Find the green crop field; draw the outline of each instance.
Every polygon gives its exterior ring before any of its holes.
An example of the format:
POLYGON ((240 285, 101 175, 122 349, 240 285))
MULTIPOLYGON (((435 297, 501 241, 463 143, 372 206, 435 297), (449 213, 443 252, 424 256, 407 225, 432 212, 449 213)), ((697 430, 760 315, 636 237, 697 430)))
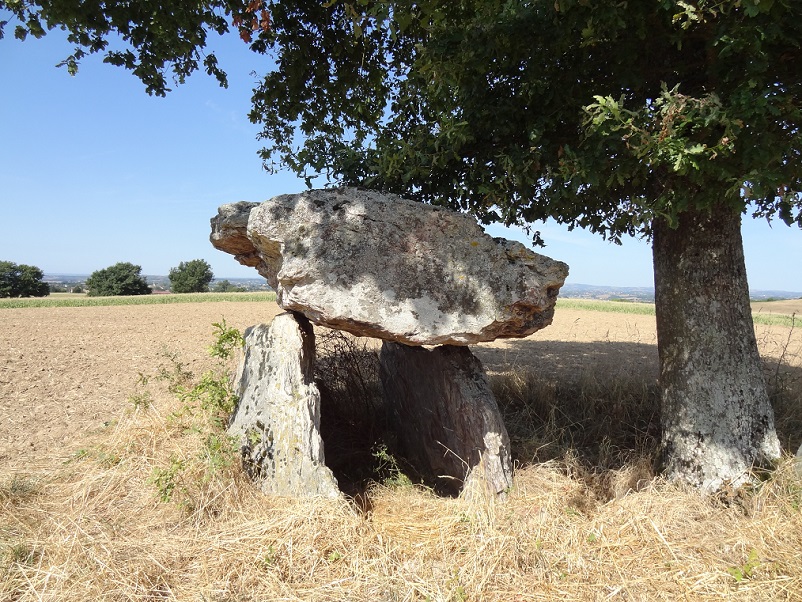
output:
MULTIPOLYGON (((581 299, 558 299, 557 309, 567 309, 602 312, 607 313, 617 313, 643 315, 655 315, 655 304, 632 302, 587 300, 581 299)), ((794 327, 800 324, 800 318, 794 315, 790 315, 774 313, 753 313, 753 320, 755 324, 774 326, 781 326, 794 327)))
POLYGON ((620 313, 644 315, 654 315, 655 311, 654 304, 633 302, 615 301, 606 301, 564 298, 560 298, 557 303, 557 309, 565 309, 582 310, 609 313, 620 313))
POLYGON ((275 301, 275 292, 249 292, 247 293, 199 293, 177 294, 160 294, 129 296, 103 297, 73 296, 61 296, 57 294, 41 298, 24 298, 0 299, 0 308, 59 307, 73 307, 96 306, 169 304, 182 303, 217 302, 231 301, 235 302, 264 301, 275 301))

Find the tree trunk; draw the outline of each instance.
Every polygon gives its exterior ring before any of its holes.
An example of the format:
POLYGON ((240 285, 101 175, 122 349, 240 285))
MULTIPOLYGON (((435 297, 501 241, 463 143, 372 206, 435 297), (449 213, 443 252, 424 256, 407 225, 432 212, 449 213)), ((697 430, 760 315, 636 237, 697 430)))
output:
POLYGON ((682 481, 706 491, 716 491, 726 484, 737 487, 749 481, 752 466, 767 464, 780 456, 780 448, 764 380, 753 327, 740 227, 741 214, 719 205, 710 213, 690 210, 680 215, 678 226, 672 229, 665 220, 654 220, 653 247, 657 325, 662 401, 662 450, 665 473, 669 479, 682 481))

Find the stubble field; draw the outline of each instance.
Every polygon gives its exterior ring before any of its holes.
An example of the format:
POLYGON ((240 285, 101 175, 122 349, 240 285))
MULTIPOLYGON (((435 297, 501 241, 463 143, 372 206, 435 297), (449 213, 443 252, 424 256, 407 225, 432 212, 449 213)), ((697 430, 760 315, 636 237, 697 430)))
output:
MULTIPOLYGON (((388 482, 373 485, 362 502, 264 498, 244 479, 236 464, 216 463, 202 413, 175 397, 176 381, 191 383, 217 364, 207 353, 216 321, 238 329, 270 320, 280 309, 271 302, 222 302, 169 305, 0 309, 0 600, 508 600, 802 600, 802 484, 794 477, 790 456, 768 480, 752 490, 711 500, 655 479, 648 423, 658 374, 654 316, 559 307, 553 325, 531 337, 475 347, 503 401, 519 467, 509 500, 501 504, 438 498, 424 488, 388 482), (613 422, 627 422, 631 411, 619 407, 634 393, 640 396, 629 438, 613 422), (560 405, 581 407, 581 417, 559 413, 560 405)), ((758 324, 756 332, 776 400, 781 439, 788 453, 802 441, 802 328, 758 324)), ((759 303, 760 313, 802 314, 800 302, 759 303)))

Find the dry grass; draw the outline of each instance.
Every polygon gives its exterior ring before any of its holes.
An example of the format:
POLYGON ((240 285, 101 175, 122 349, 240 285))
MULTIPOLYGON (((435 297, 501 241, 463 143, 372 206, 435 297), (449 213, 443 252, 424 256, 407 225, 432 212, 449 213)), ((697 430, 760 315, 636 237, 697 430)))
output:
MULTIPOLYGON (((263 496, 243 476, 214 423, 214 411, 172 394, 177 376, 142 384, 119 419, 59 466, 31 467, 0 476, 0 601, 166 600, 231 602, 278 600, 363 601, 697 600, 802 600, 802 486, 789 458, 754 488, 713 499, 663 482, 652 475, 654 382, 637 374, 600 372, 588 367, 573 380, 518 370, 493 378, 520 462, 514 489, 504 504, 438 497, 420 486, 369 485, 359 504, 346 500, 296 500, 263 496)), ((787 345, 766 362, 782 429, 798 428, 802 397, 797 351, 787 345)), ((800 436, 783 430, 786 440, 800 436)))
POLYGON ((243 480, 236 470, 226 470, 186 494, 192 505, 160 502, 149 480, 154 468, 176 452, 190 458, 194 451, 165 444, 164 418, 153 413, 122 424, 127 434, 105 448, 117 457, 115 462, 90 455, 66 465, 24 496, 4 495, 2 533, 5 545, 0 581, 0 598, 8 600, 490 600, 798 600, 802 591, 802 564, 800 560, 802 487, 792 477, 787 463, 767 482, 736 504, 727 505, 654 481, 640 491, 600 504, 586 486, 552 462, 518 471, 516 487, 506 503, 494 506, 441 498, 414 487, 392 489, 376 486, 370 491, 371 510, 364 514, 347 501, 297 500, 264 497, 243 480))

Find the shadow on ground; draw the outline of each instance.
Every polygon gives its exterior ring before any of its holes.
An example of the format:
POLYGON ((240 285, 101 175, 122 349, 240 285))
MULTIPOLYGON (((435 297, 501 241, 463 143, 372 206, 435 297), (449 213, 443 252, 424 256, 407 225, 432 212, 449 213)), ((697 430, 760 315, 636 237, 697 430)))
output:
MULTIPOLYGON (((655 473, 659 456, 660 429, 657 346, 630 342, 570 342, 566 341, 512 340, 471 348, 485 367, 510 436, 513 459, 519 467, 546 462, 557 462, 566 472, 587 483, 598 499, 610 498, 649 482, 655 473)), ((396 450, 381 397, 376 347, 366 343, 334 339, 320 355, 326 371, 321 427, 328 463, 346 492, 360 492, 372 481, 386 481, 406 472, 415 481, 415 475, 396 450)), ((785 452, 794 453, 802 441, 802 369, 767 359, 765 373, 776 414, 778 432, 785 452)))

